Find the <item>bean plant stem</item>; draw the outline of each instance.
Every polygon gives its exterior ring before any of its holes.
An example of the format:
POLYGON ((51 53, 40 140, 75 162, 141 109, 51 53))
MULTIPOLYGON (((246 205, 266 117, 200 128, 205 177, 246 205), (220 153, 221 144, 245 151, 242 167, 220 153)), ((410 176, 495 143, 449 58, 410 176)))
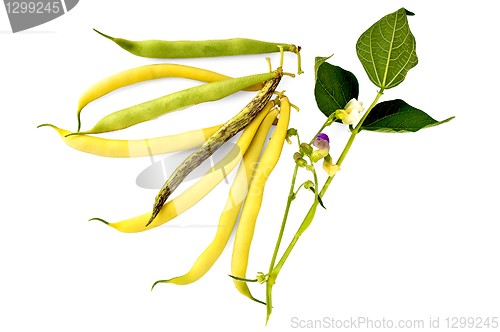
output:
POLYGON ((330 121, 330 119, 327 119, 324 124, 323 124, 321 128, 312 139, 309 144, 313 144, 312 143, 316 138, 318 134, 320 134, 323 130, 325 128, 329 125, 330 121))
MULTIPOLYGON (((290 190, 285 211, 284 216, 280 230, 274 253, 273 254, 269 271, 270 275, 272 271, 277 257, 279 247, 282 239, 287 218, 291 204, 295 196, 294 189, 296 177, 299 166, 296 163, 294 170, 290 190)), ((267 317, 269 317, 272 309, 271 298, 271 291, 272 284, 268 282, 266 284, 266 300, 267 312, 267 317)))
MULTIPOLYGON (((350 148, 364 121, 370 112, 376 104, 381 96, 383 95, 383 88, 378 92, 376 97, 362 118, 357 125, 353 130, 350 137, 336 163, 336 165, 340 166, 345 158, 350 148)), ((326 181, 319 195, 321 199, 322 198, 329 186, 334 176, 330 176, 326 181)))
MULTIPOLYGON (((316 173, 313 169, 316 190, 315 191, 315 199, 312 205, 299 228, 276 267, 274 265, 282 238, 289 210, 291 204, 294 187, 298 167, 296 164, 294 171, 290 193, 280 231, 277 244, 276 245, 266 283, 266 302, 267 310, 266 325, 272 310, 272 287, 274 284, 278 274, 302 233, 309 227, 314 217, 319 201, 318 197, 322 198, 329 186, 334 176, 329 176, 322 188, 319 192, 317 177, 316 173)), ((362 118, 357 125, 352 131, 348 141, 337 161, 336 165, 340 166, 345 158, 349 150, 365 119, 376 104, 383 93, 383 89, 381 89, 372 103, 367 110, 362 118)), ((329 118, 323 125, 318 133, 319 134, 327 126, 330 121, 329 118)))

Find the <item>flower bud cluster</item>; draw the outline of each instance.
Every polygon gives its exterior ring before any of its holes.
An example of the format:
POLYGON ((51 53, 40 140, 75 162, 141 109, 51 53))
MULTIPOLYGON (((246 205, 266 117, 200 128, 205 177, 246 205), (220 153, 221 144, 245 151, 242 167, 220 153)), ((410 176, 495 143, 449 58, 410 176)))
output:
POLYGON ((301 143, 300 146, 299 152, 296 152, 293 156, 294 160, 299 167, 305 167, 309 170, 313 170, 313 165, 308 165, 307 161, 302 157, 306 155, 310 157, 312 163, 315 163, 322 159, 323 159, 323 168, 329 176, 334 176, 337 171, 340 170, 340 166, 332 164, 332 159, 329 153, 330 148, 328 135, 321 133, 316 136, 316 138, 311 144, 318 149, 314 150, 312 146, 306 143, 301 143))

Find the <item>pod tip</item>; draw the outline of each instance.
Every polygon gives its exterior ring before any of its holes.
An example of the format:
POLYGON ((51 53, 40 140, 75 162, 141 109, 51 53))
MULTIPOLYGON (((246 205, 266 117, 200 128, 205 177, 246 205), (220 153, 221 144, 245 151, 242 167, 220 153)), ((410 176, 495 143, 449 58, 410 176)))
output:
POLYGON ((39 128, 45 126, 56 127, 54 125, 50 124, 40 124, 42 125, 38 125, 37 128, 39 128))
POLYGON ((96 220, 97 220, 102 222, 107 225, 109 225, 109 222, 106 221, 100 218, 92 218, 87 221, 96 220))
POLYGON ((146 227, 147 227, 152 223, 156 216, 156 215, 153 211, 153 213, 146 225, 146 227))
POLYGON ((84 132, 71 132, 73 133, 66 134, 65 137, 67 137, 75 135, 82 135, 86 133, 84 132))
POLYGON ((94 31, 103 36, 111 40, 114 40, 114 38, 103 33, 102 33, 96 29, 94 27, 93 29, 94 31))
POLYGON ((165 283, 169 281, 167 280, 159 280, 157 281, 153 284, 153 285, 151 289, 152 292, 153 290, 153 288, 159 283, 165 283))

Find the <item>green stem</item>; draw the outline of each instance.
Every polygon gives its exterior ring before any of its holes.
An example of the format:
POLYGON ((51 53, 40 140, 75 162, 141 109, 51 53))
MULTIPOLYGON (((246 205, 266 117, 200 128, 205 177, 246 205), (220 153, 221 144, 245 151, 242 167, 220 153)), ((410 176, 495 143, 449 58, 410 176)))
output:
POLYGON ((299 165, 295 165, 294 171, 291 185, 289 194, 286 208, 280 231, 275 249, 271 262, 270 269, 270 272, 274 266, 278 251, 282 238, 287 218, 291 204, 292 201, 294 196, 294 187, 297 173, 299 165))
POLYGON ((321 132, 322 134, 323 129, 332 124, 337 118, 335 115, 335 113, 334 113, 329 116, 320 129, 313 138, 310 142, 309 144, 311 145, 312 143, 321 132))
POLYGON ((331 124, 329 119, 327 119, 324 124, 323 124, 321 128, 316 134, 310 142, 309 145, 313 144, 312 143, 316 138, 323 130, 326 127, 331 124))
MULTIPOLYGON (((272 258, 270 265, 269 273, 271 273, 274 267, 278 252, 280 244, 282 239, 287 218, 291 204, 295 196, 294 191, 295 182, 299 166, 296 163, 294 170, 290 190, 285 211, 284 216, 280 230, 278 238, 272 258)), ((266 324, 272 310, 272 306, 271 291, 270 285, 269 280, 266 284, 266 299, 267 315, 266 324)))
POLYGON ((274 269, 272 271, 270 275, 275 274, 274 280, 277 276, 277 275, 281 269, 289 255, 302 233, 308 228, 312 221, 314 217, 319 202, 316 198, 313 204, 307 214, 294 237, 280 260, 274 269))
POLYGON ((297 136, 296 134, 297 138, 297 141, 299 150, 300 152, 300 144, 301 144, 299 135, 297 132, 297 136))
MULTIPOLYGON (((280 232, 279 238, 273 257, 267 282, 266 283, 267 312, 266 325, 272 310, 271 301, 272 286, 273 286, 278 275, 285 262, 301 235, 309 226, 312 223, 319 201, 318 197, 322 198, 331 182, 334 176, 329 176, 321 191, 319 191, 316 173, 313 168, 316 189, 315 192, 315 200, 295 235, 277 265, 273 268, 280 242, 283 234, 289 207, 291 202, 290 197, 287 207, 285 215, 280 232)), ((351 147, 355 137, 358 133, 364 121, 383 93, 383 89, 381 89, 372 103, 358 124, 352 131, 349 139, 336 164, 339 166, 341 165, 351 147)), ((319 131, 318 134, 328 125, 329 119, 323 125, 319 131)), ((295 181, 297 166, 296 166, 293 179, 293 183, 295 181)), ((316 138, 317 134, 312 141, 316 138)))
POLYGON ((365 113, 361 120, 359 122, 354 130, 358 133, 363 123, 370 112, 376 104, 381 96, 383 95, 384 88, 381 88, 378 92, 376 97, 365 113))
MULTIPOLYGON (((299 228, 299 229, 293 238, 279 262, 269 274, 268 282, 267 285, 269 289, 269 298, 271 298, 270 294, 273 286, 278 275, 285 262, 298 240, 302 234, 309 226, 311 224, 315 214, 319 202, 316 198, 315 200, 299 228)), ((268 320, 270 312, 268 312, 268 320)))
MULTIPOLYGON (((359 132, 363 123, 370 112, 376 104, 381 96, 383 95, 383 88, 378 92, 376 97, 362 118, 354 129, 352 130, 351 135, 336 163, 336 165, 340 166, 345 158, 351 147, 355 137, 359 132)), ((319 195, 322 198, 329 186, 334 176, 330 176, 326 181, 319 195)))
POLYGON ((301 184, 298 188, 293 194, 292 202, 293 200, 294 199, 295 199, 299 191, 304 185, 304 184, 305 183, 301 184))
MULTIPOLYGON (((286 258, 281 260, 278 264, 277 267, 273 268, 274 266, 278 251, 282 238, 290 206, 293 199, 289 196, 285 213, 283 221, 281 227, 277 243, 274 251, 266 284, 266 304, 267 308, 266 325, 272 311, 272 286, 273 286, 278 273, 286 258)), ((309 220, 308 224, 304 228, 301 224, 301 227, 296 235, 296 240, 294 236, 295 243, 302 233, 309 225, 313 221, 314 213, 309 220)), ((313 176, 314 176, 315 187, 318 188, 318 180, 317 175, 314 168, 314 164, 309 156, 312 167, 313 176)), ((294 172, 290 194, 291 195, 294 195, 293 190, 298 167, 297 165, 294 172)), ((318 194, 318 190, 315 190, 315 201, 314 205, 317 206, 319 201, 318 194)), ((290 245, 284 255, 284 256, 288 257, 291 250, 290 245)), ((303 225, 305 224, 303 221, 303 225)))

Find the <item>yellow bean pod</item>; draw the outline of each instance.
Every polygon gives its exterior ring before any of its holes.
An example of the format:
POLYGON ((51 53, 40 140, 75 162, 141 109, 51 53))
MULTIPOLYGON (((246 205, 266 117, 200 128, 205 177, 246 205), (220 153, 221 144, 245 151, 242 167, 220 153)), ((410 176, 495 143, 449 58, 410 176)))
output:
POLYGON ((187 274, 167 280, 162 280, 155 282, 154 286, 160 282, 184 285, 192 283, 196 281, 206 274, 222 253, 230 237, 237 220, 244 199, 247 193, 249 185, 251 181, 254 169, 258 161, 269 130, 278 114, 278 110, 274 109, 266 117, 260 126, 250 146, 244 155, 241 163, 233 183, 230 189, 229 196, 221 216, 215 237, 211 243, 199 257, 187 274))
POLYGON ((126 140, 108 139, 86 135, 81 135, 67 136, 71 131, 64 130, 50 124, 44 124, 37 127, 49 126, 55 129, 67 145, 79 151, 104 157, 121 158, 143 157, 143 156, 164 154, 174 152, 187 150, 198 147, 203 144, 206 140, 222 126, 220 125, 186 132, 179 134, 146 139, 134 140, 126 140))
POLYGON ((193 185, 176 197, 165 203, 160 211, 152 223, 146 227, 146 225, 152 215, 152 211, 139 216, 114 223, 110 223, 98 218, 92 218, 93 219, 100 220, 119 231, 126 233, 133 233, 140 232, 157 227, 171 220, 184 212, 193 206, 218 185, 237 165, 248 148, 261 123, 274 104, 271 100, 260 113, 244 130, 237 142, 235 147, 219 162, 199 180, 193 185))
MULTIPOLYGON (((146 81, 169 77, 177 77, 190 79, 209 83, 223 80, 232 78, 231 77, 207 70, 188 66, 173 64, 153 64, 130 69, 114 74, 95 83, 85 90, 80 97, 78 104, 77 114, 78 122, 78 131, 80 131, 81 122, 80 121, 80 114, 82 109, 91 102, 111 92, 123 87, 146 81)), ((250 91, 259 91, 264 84, 260 83, 243 90, 250 91)))
MULTIPOLYGON (((280 157, 288 128, 290 116, 290 105, 287 97, 282 96, 280 110, 280 114, 277 126, 268 145, 265 150, 255 171, 246 199, 244 203, 236 233, 233 250, 231 265, 231 275, 238 278, 246 279, 246 272, 248 264, 249 251, 253 236, 257 217, 262 203, 264 188, 267 179, 277 163, 280 157)), ((239 292, 253 300, 255 300, 250 291, 246 282, 234 279, 232 280, 239 292)))

